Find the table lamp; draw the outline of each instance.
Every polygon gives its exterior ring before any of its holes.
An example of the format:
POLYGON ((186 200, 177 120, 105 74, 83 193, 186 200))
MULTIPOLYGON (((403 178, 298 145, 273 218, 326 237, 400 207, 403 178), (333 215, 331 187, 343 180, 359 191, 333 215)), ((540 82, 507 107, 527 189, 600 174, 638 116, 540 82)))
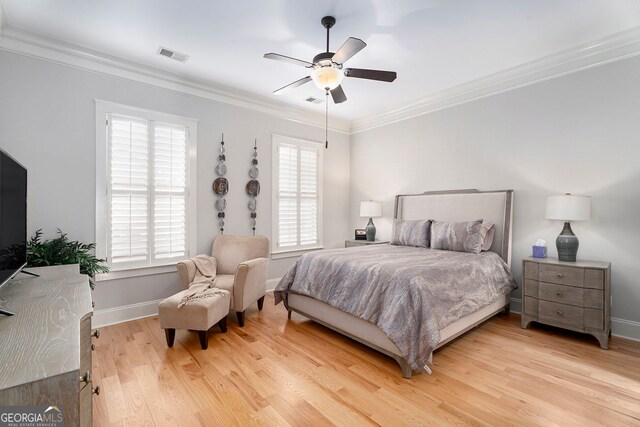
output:
POLYGON ((362 201, 360 205, 360 217, 368 217, 369 221, 366 227, 366 235, 367 241, 374 241, 375 239, 376 229, 372 219, 374 217, 382 217, 382 203, 374 201, 362 201))
POLYGON ((564 226, 562 231, 556 240, 556 245, 558 253, 558 257, 559 261, 575 262, 579 244, 578 238, 576 237, 571 228, 570 221, 585 221, 590 219, 591 211, 591 197, 587 196, 576 196, 568 193, 564 195, 552 196, 547 196, 545 219, 564 221, 564 226))

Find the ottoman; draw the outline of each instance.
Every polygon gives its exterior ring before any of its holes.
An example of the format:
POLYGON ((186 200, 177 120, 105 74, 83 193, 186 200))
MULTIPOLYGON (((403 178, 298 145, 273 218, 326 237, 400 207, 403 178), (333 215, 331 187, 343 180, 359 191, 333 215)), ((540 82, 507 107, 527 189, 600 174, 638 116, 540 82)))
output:
POLYGON ((222 332, 226 332, 226 317, 229 312, 230 300, 230 291, 210 287, 199 298, 192 299, 184 306, 177 308, 184 296, 193 293, 192 289, 185 290, 163 300, 159 305, 159 313, 160 327, 164 328, 168 347, 173 347, 176 329, 186 329, 198 332, 202 349, 208 349, 208 332, 217 322, 222 332))

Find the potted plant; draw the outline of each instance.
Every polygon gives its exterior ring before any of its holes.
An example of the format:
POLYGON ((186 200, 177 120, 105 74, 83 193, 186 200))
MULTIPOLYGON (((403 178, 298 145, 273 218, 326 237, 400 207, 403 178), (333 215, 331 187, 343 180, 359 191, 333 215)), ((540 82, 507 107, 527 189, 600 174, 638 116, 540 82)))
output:
POLYGON ((42 241, 42 230, 38 229, 35 234, 27 243, 27 267, 39 267, 72 264, 79 264, 81 274, 87 274, 90 278, 90 285, 93 290, 94 286, 93 278, 96 273, 103 273, 109 271, 107 266, 101 265, 105 260, 96 258, 91 252, 95 247, 94 243, 86 244, 69 240, 67 234, 58 229, 58 237, 42 241))

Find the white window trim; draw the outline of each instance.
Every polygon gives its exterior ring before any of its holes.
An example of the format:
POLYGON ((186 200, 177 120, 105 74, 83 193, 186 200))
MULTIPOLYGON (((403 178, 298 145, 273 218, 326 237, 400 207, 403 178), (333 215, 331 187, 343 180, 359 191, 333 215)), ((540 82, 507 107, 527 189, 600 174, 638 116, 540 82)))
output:
POLYGON ((271 240, 272 248, 272 259, 286 258, 299 256, 309 251, 323 249, 323 181, 323 143, 318 141, 309 140, 278 134, 272 134, 272 186, 274 198, 272 205, 272 236, 271 240), (277 198, 279 191, 279 165, 278 146, 279 142, 305 146, 313 148, 319 148, 318 165, 318 181, 317 185, 318 197, 318 243, 314 245, 298 246, 286 249, 278 249, 279 227, 279 204, 277 198))
MULTIPOLYGON (((96 127, 96 231, 95 239, 96 243, 96 257, 103 259, 107 258, 108 231, 108 141, 106 121, 108 113, 129 116, 161 122, 183 125, 189 130, 189 149, 187 165, 187 181, 186 190, 188 197, 187 237, 188 241, 186 259, 197 254, 197 235, 196 231, 197 219, 197 174, 196 170, 197 120, 181 116, 128 106, 99 99, 95 99, 96 127)), ((109 280, 175 271, 175 260, 171 261, 167 260, 165 263, 146 266, 123 267, 96 276, 96 281, 109 280)))

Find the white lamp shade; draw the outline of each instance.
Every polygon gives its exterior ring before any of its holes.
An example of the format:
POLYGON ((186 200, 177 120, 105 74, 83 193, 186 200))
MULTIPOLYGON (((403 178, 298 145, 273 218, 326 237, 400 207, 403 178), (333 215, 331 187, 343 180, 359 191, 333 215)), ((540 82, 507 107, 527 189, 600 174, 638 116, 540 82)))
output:
POLYGON ((546 206, 545 218, 551 220, 574 221, 585 221, 590 219, 591 213, 591 197, 587 196, 577 196, 568 194, 566 195, 548 196, 546 206))
POLYGON ((382 203, 375 201, 362 201, 360 205, 360 217, 367 217, 371 218, 376 217, 382 217, 382 203))

